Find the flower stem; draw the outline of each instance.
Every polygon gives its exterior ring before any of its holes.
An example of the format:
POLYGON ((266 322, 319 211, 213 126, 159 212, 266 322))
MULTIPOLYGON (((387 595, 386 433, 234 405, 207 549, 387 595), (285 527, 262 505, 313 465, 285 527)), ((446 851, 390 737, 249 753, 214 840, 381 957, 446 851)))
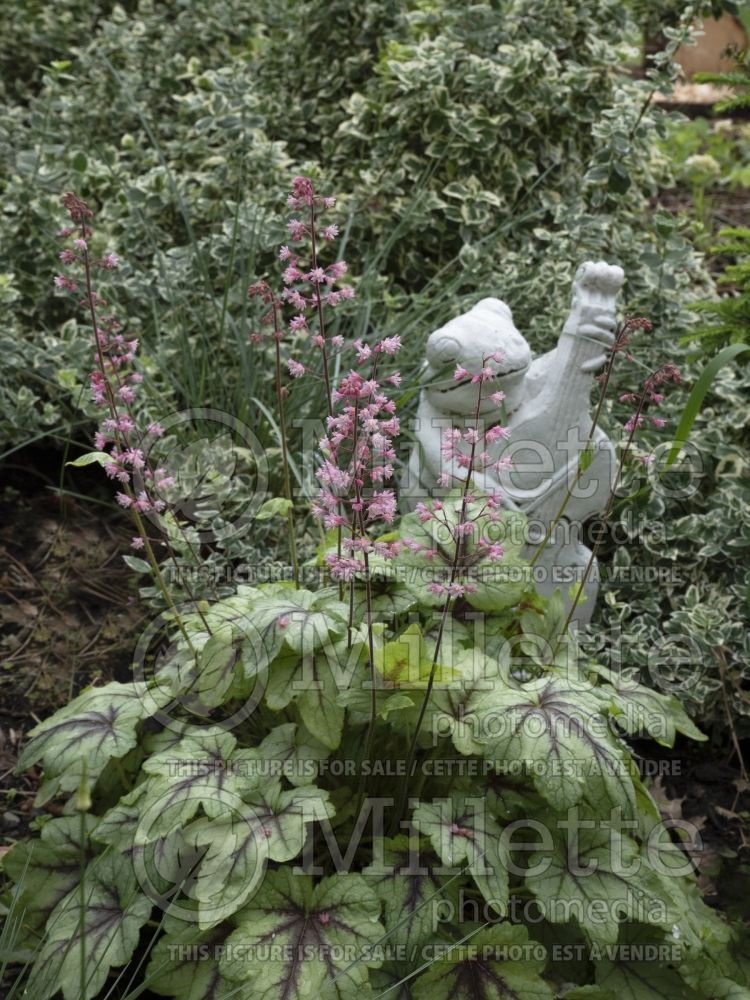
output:
POLYGON ((553 663, 570 625, 602 543, 605 528, 613 509, 617 490, 632 443, 639 424, 639 419, 649 391, 646 384, 640 395, 627 441, 620 457, 614 480, 610 489, 607 505, 601 519, 599 531, 570 609, 560 633, 552 654, 553 663))
POLYGON ((289 545, 295 588, 300 589, 300 581, 292 496, 289 467, 288 445, 286 427, 284 402, 281 372, 281 361, 280 344, 281 332, 279 328, 277 303, 275 298, 272 305, 274 323, 275 365, 275 381, 281 443, 284 484, 284 495, 290 505, 287 514, 287 522, 289 545))
MULTIPOLYGON (((456 531, 455 536, 455 549, 447 591, 442 610, 429 677, 408 752, 404 776, 394 814, 395 830, 403 815, 408 795, 409 782, 411 777, 417 750, 420 731, 431 695, 438 664, 439 655, 446 623, 455 599, 450 589, 455 582, 461 559, 464 541, 461 531, 456 531)), ((476 434, 471 441, 470 455, 463 487, 458 528, 466 522, 467 500, 474 468, 476 448, 476 434)), ((474 416, 474 430, 478 432, 482 394, 482 383, 480 379, 474 416)))

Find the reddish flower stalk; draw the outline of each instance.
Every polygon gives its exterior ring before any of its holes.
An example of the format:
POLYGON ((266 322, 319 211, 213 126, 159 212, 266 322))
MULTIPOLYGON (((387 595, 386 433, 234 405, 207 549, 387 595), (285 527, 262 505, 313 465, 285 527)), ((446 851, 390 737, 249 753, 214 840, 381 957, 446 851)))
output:
MULTIPOLYGON (((132 540, 132 547, 144 551, 163 597, 188 645, 192 645, 162 574, 141 514, 157 517, 166 506, 165 502, 151 493, 151 484, 165 489, 171 480, 162 469, 151 470, 142 449, 140 435, 135 447, 131 438, 138 433, 131 406, 141 379, 140 373, 124 371, 133 360, 138 346, 137 340, 126 341, 120 332, 121 326, 113 315, 99 316, 98 307, 107 305, 93 288, 93 268, 115 269, 120 261, 112 251, 99 260, 91 258, 88 242, 92 234, 88 222, 94 215, 86 203, 70 192, 63 197, 63 204, 75 225, 62 230, 61 235, 67 237, 79 233, 73 242, 74 248, 61 251, 60 258, 65 265, 81 264, 84 278, 83 296, 79 303, 89 312, 94 339, 96 368, 91 374, 92 393, 96 405, 108 409, 109 417, 105 419, 95 437, 97 449, 102 452, 109 448, 109 459, 104 466, 106 474, 119 482, 122 488, 116 495, 117 502, 131 514, 137 534, 132 540), (145 487, 136 493, 132 478, 135 472, 141 472, 145 487)), ((79 294, 77 281, 64 275, 57 275, 54 284, 59 288, 79 294)), ((149 429, 155 433, 162 431, 158 424, 152 424, 149 429)))
MULTIPOLYGON (((291 209, 304 209, 310 216, 307 224, 296 218, 291 219, 287 226, 292 244, 310 240, 310 257, 307 262, 287 245, 280 247, 279 258, 286 265, 282 276, 285 287, 280 296, 274 296, 266 282, 258 282, 249 289, 249 295, 260 295, 270 308, 263 321, 274 326, 277 385, 277 399, 281 420, 282 452, 288 455, 283 414, 283 400, 286 390, 281 384, 280 326, 279 316, 284 305, 291 305, 296 312, 287 325, 292 336, 303 336, 309 333, 308 315, 311 311, 316 315, 318 329, 312 338, 321 355, 322 369, 320 374, 325 385, 327 416, 333 416, 333 390, 330 371, 330 348, 339 349, 343 343, 343 338, 328 339, 326 334, 325 307, 335 307, 354 295, 350 287, 333 288, 348 268, 343 260, 324 267, 319 263, 318 238, 331 242, 338 236, 338 227, 334 224, 318 229, 317 212, 333 208, 336 199, 316 196, 310 178, 296 177, 287 204, 291 209), (328 289, 324 297, 323 288, 328 289)), ((293 379, 309 373, 307 367, 294 358, 287 363, 293 379)), ((337 554, 342 557, 342 533, 340 525, 337 529, 337 554)), ((290 500, 288 462, 285 457, 285 489, 290 500)), ((257 343, 262 337, 256 333, 251 339, 257 343)), ((295 551, 292 557, 293 569, 297 558, 295 551)), ((295 545, 290 535, 290 549, 295 545)), ((344 593, 339 583, 340 597, 344 593)), ((295 581, 299 575, 295 569, 295 581)))
MULTIPOLYGON (((282 303, 274 294, 266 282, 258 282, 248 288, 248 298, 259 297, 270 308, 263 321, 273 323, 275 389, 279 421, 279 433, 282 455, 282 464, 284 487, 284 497, 290 504, 287 514, 287 532, 293 578, 296 589, 300 587, 299 567, 289 461, 288 437, 286 425, 285 400, 289 390, 282 384, 281 341, 283 337, 279 321, 282 303)), ((257 334, 252 339, 255 343, 261 338, 257 334)))
MULTIPOLYGON (((655 390, 668 383, 681 384, 682 380, 679 370, 673 363, 666 363, 645 379, 642 390, 638 396, 633 393, 627 393, 620 396, 621 401, 637 402, 635 411, 624 426, 629 435, 623 449, 609 494, 608 501, 598 527, 597 536, 581 580, 552 654, 553 662, 570 625, 604 538, 604 531, 613 510, 617 491, 626 462, 630 456, 630 451, 637 432, 644 422, 643 412, 648 404, 658 405, 664 398, 663 394, 655 390)), ((660 427, 665 423, 659 418, 651 418, 655 426, 660 427)), ((650 455, 639 459, 647 465, 652 457, 650 455)))
MULTIPOLYGON (((453 535, 454 553, 447 586, 436 581, 430 587, 433 593, 444 596, 443 603, 430 672, 409 748, 404 776, 394 814, 393 826, 396 830, 404 811, 421 728, 433 688, 446 623, 458 597, 476 590, 476 586, 468 581, 458 582, 460 570, 465 560, 464 554, 476 520, 487 510, 492 521, 499 520, 499 493, 486 497, 483 507, 470 518, 469 511, 477 502, 471 493, 473 474, 492 468, 496 471, 509 468, 507 460, 492 461, 490 453, 485 446, 479 455, 476 449, 483 437, 485 445, 509 436, 507 430, 499 425, 492 426, 482 434, 480 427, 481 404, 489 397, 497 406, 502 404, 504 397, 502 392, 484 394, 482 387, 496 377, 490 362, 503 363, 501 352, 483 359, 481 372, 472 373, 459 365, 454 376, 457 381, 469 380, 478 387, 472 427, 462 433, 459 429, 447 430, 444 435, 443 458, 456 462, 459 468, 464 468, 458 524, 452 526, 443 512, 443 504, 437 500, 430 505, 422 503, 417 505, 417 513, 422 521, 440 520, 453 535), (462 441, 469 444, 468 456, 459 446, 462 441)), ((502 547, 480 539, 479 545, 493 561, 502 557, 502 547)), ((447 485, 457 476, 444 472, 440 477, 441 485, 447 485)))

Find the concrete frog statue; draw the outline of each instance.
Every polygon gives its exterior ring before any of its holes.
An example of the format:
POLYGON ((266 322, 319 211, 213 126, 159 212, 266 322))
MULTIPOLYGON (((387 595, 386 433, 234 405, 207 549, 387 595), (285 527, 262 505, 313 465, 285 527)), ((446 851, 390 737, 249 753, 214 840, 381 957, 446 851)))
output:
MULTIPOLYGON (((570 486, 574 487, 563 518, 535 565, 535 582, 540 592, 549 594, 560 587, 569 607, 571 586, 581 579, 591 553, 580 537, 581 523, 604 510, 615 473, 615 449, 600 427, 594 432, 591 463, 576 483, 578 463, 592 426, 589 400, 595 374, 602 368, 615 335, 615 300, 625 278, 621 267, 587 261, 578 269, 573 283, 571 308, 555 349, 535 359, 528 343, 515 326, 510 308, 497 298, 486 298, 430 335, 426 347, 426 362, 412 453, 401 484, 402 503, 407 510, 420 498, 442 494, 435 484, 446 468, 440 449, 444 429, 473 427, 478 386, 453 378, 457 365, 478 373, 484 359, 500 351, 503 361, 488 363, 497 373, 491 389, 505 392, 502 417, 511 437, 494 445, 493 458, 509 457, 513 465, 506 473, 479 473, 474 479, 478 488, 501 491, 504 506, 525 512, 529 520, 529 558, 553 521, 570 486)), ((591 617, 596 597, 598 575, 594 566, 584 589, 586 600, 577 607, 574 621, 584 625, 591 617)), ((480 419, 490 426, 498 421, 498 407, 488 399, 480 405, 480 419)))

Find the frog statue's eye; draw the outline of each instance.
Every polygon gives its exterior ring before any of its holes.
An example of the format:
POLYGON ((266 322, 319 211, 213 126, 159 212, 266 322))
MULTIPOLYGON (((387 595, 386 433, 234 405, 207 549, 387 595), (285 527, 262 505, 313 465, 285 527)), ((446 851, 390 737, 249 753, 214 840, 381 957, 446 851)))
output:
POLYGON ((461 347, 459 343, 455 338, 448 335, 441 335, 441 336, 429 338, 427 345, 427 358, 429 363, 435 367, 441 367, 454 362, 460 357, 461 347))

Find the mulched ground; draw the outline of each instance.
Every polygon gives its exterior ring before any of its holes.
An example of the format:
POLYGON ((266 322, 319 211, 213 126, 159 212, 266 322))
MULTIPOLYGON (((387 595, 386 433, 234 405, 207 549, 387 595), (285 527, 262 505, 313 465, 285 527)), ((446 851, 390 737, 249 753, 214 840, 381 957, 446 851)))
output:
MULTIPOLYGON (((733 750, 725 753, 681 738, 673 750, 658 751, 652 743, 638 743, 635 748, 643 760, 645 773, 653 775, 650 789, 664 820, 685 821, 695 842, 688 850, 706 903, 750 927, 750 910, 747 903, 750 892, 750 784, 733 750)), ((750 760, 750 740, 738 746, 745 760, 750 760)), ((681 838, 676 833, 672 838, 678 844, 681 838)))
POLYGON ((0 496, 0 779, 0 845, 6 846, 27 834, 37 782, 34 770, 20 776, 14 774, 16 760, 26 733, 90 683, 127 678, 134 634, 144 613, 137 602, 133 575, 120 558, 128 551, 129 537, 124 519, 100 504, 85 503, 61 494, 32 465, 48 466, 47 456, 26 455, 3 477, 7 484, 0 496))

